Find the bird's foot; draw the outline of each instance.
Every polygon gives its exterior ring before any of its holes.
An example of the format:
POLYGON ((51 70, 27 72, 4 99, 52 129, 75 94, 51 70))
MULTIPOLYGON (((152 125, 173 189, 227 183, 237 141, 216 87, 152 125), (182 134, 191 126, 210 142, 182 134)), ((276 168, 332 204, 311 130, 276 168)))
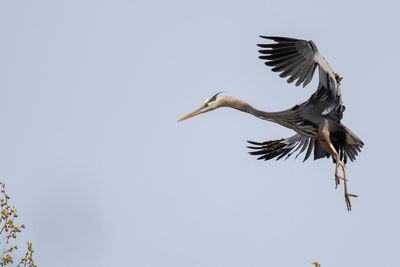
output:
POLYGON ((340 180, 347 181, 347 179, 345 179, 345 178, 341 176, 336 173, 335 174, 335 188, 336 190, 339 184, 340 184, 340 180))
POLYGON ((351 206, 350 197, 358 198, 357 197, 359 196, 357 195, 352 194, 348 193, 345 193, 345 201, 347 206, 347 210, 350 211, 351 211, 351 206))

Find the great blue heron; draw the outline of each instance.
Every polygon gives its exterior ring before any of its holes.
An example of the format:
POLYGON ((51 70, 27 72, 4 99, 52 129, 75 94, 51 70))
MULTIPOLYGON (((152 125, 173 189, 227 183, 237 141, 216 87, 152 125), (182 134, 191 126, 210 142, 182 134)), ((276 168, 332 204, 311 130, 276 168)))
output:
POLYGON ((219 93, 208 99, 200 108, 179 120, 180 121, 222 107, 230 107, 253 115, 261 119, 277 123, 293 130, 298 133, 288 138, 263 142, 247 141, 254 146, 247 147, 254 150, 249 154, 258 155, 260 160, 268 160, 274 158, 280 159, 285 156, 287 158, 300 149, 296 157, 307 149, 304 160, 308 159, 312 151, 314 152, 314 160, 331 156, 336 164, 335 173, 336 188, 342 179, 344 182, 344 192, 347 209, 351 210, 350 197, 358 197, 347 192, 347 170, 345 164, 349 158, 353 162, 364 144, 359 138, 340 122, 345 108, 342 102, 340 87, 341 77, 335 73, 324 58, 319 52, 315 44, 311 41, 283 37, 259 36, 265 39, 274 41, 274 43, 264 44, 259 44, 261 54, 260 59, 266 60, 265 65, 273 67, 271 71, 280 72, 280 78, 289 77, 287 81, 289 83, 296 81, 295 85, 304 87, 310 82, 317 67, 319 71, 319 83, 317 91, 305 102, 283 111, 275 112, 267 112, 255 109, 246 102, 226 96, 218 97, 219 93), (339 165, 343 171, 343 176, 339 175, 339 165))

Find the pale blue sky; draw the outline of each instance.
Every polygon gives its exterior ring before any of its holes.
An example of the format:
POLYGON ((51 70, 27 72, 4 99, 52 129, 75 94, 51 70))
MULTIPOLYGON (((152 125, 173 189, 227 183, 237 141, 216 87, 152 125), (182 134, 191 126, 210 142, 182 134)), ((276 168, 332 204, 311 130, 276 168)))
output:
POLYGON ((146 1, 40 1, 2 1, 0 8, 0 174, 27 228, 20 239, 33 241, 38 266, 238 267, 293 266, 309 266, 316 259, 325 267, 392 266, 397 265, 400 248, 400 181, 398 171, 398 103, 400 95, 398 83, 399 5, 396 1, 146 1), (304 89, 290 85, 269 70, 257 56, 258 34, 287 36, 313 40, 334 69, 343 77, 342 86, 343 100, 346 107, 343 122, 366 143, 357 161, 348 165, 351 192, 361 196, 352 202, 354 211, 347 213, 343 197, 343 189, 334 190, 334 166, 330 160, 307 161, 295 160, 262 162, 247 154, 246 140, 263 141, 291 136, 290 130, 229 109, 223 109, 179 123, 175 121, 202 104, 204 100, 219 91, 248 102, 259 109, 274 111, 288 108, 307 99, 316 88, 316 80, 304 89))

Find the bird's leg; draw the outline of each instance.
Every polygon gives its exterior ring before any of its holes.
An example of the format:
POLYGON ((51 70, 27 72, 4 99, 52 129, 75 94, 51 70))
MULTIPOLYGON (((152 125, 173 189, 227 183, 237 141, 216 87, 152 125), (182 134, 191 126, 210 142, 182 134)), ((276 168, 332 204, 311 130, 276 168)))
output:
POLYGON ((340 160, 340 156, 338 152, 337 152, 330 139, 330 135, 329 131, 321 130, 320 129, 320 134, 323 140, 320 141, 320 142, 322 146, 331 156, 335 158, 336 162, 335 177, 336 187, 336 189, 338 184, 340 184, 340 179, 344 179, 344 190, 345 200, 347 207, 348 211, 351 211, 351 206, 350 197, 359 197, 356 195, 348 193, 347 188, 347 169, 344 163, 340 160), (340 165, 343 171, 343 177, 339 176, 338 169, 340 165))
POLYGON ((345 199, 348 211, 351 211, 351 206, 350 197, 358 197, 358 195, 356 195, 348 193, 347 188, 347 178, 346 180, 347 173, 347 169, 345 165, 341 162, 339 156, 337 159, 337 163, 338 161, 340 166, 341 165, 343 171, 344 179, 344 187, 345 199))
MULTIPOLYGON (((334 157, 336 162, 335 175, 335 189, 337 189, 337 187, 340 183, 340 180, 345 180, 345 178, 339 175, 339 168, 341 161, 340 163, 340 158, 339 156, 339 160, 337 160, 339 155, 338 154, 332 144, 333 150, 331 147, 328 143, 328 142, 324 140, 320 140, 320 143, 323 148, 333 157, 334 157)), ((322 133, 320 131, 320 133, 322 137, 322 133)), ((329 137, 329 132, 328 134, 328 139, 329 137)), ((330 138, 329 141, 330 143, 330 138)))
POLYGON ((339 176, 338 171, 339 164, 337 160, 336 164, 335 173, 335 189, 337 189, 337 188, 340 183, 340 178, 343 178, 339 176))

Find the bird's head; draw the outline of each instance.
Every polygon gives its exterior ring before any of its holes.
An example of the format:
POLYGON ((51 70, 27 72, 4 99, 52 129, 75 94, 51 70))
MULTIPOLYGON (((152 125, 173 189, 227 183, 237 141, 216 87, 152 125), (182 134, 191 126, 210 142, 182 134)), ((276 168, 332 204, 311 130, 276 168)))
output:
POLYGON ((178 120, 178 122, 182 121, 200 114, 208 112, 220 107, 219 102, 218 100, 222 98, 218 98, 218 95, 223 92, 220 92, 209 98, 207 98, 200 108, 182 118, 178 120))

